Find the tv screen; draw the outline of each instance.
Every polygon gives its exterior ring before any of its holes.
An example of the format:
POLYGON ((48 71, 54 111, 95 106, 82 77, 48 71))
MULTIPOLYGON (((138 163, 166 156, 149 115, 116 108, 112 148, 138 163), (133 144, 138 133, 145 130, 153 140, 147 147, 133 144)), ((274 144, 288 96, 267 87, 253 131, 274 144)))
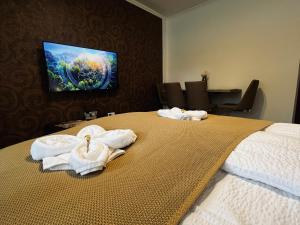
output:
POLYGON ((45 56, 47 71, 49 82, 49 88, 51 92, 73 91, 88 90, 102 90, 113 89, 118 86, 117 67, 117 54, 113 52, 104 51, 84 48, 60 44, 48 42, 43 42, 44 56, 45 56))

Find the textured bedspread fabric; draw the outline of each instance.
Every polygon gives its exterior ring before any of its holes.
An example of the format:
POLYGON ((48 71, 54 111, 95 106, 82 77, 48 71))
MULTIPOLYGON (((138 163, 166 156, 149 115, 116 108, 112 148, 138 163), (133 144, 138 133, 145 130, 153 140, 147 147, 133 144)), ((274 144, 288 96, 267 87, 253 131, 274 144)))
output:
POLYGON ((92 174, 82 178, 72 172, 41 172, 40 164, 32 161, 29 155, 29 151, 32 140, 8 147, 0 151, 0 212, 1 224, 123 224, 177 224, 182 217, 204 189, 211 178, 221 166, 230 153, 241 140, 255 131, 263 129, 272 123, 264 121, 209 115, 209 119, 202 121, 179 121, 159 117, 153 112, 147 113, 130 113, 94 120, 60 133, 74 134, 87 124, 97 124, 107 129, 131 129, 137 134, 138 138, 135 144, 127 148, 127 153, 111 162, 103 172, 92 174))

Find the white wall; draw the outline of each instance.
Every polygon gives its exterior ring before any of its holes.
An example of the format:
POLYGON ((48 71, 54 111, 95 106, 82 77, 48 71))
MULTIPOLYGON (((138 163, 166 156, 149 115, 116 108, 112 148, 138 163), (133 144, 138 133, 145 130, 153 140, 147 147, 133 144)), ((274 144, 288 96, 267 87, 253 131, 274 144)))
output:
POLYGON ((207 0, 206 2, 192 9, 183 12, 167 19, 165 28, 164 61, 164 81, 176 81, 201 80, 200 74, 206 68, 209 72, 209 88, 242 88, 243 92, 253 78, 259 79, 261 89, 258 94, 254 112, 254 117, 278 121, 291 122, 292 120, 300 54, 300 0, 207 0))

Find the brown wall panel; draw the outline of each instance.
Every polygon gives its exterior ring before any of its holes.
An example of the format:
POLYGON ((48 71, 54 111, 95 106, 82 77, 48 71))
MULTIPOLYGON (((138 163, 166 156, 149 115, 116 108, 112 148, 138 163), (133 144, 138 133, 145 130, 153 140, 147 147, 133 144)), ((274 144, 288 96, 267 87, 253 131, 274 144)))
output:
POLYGON ((2 147, 44 134, 47 124, 77 119, 81 119, 84 111, 97 110, 100 115, 104 115, 108 112, 114 111, 118 113, 134 111, 147 111, 157 109, 159 105, 156 93, 155 84, 162 80, 162 23, 161 19, 123 0, 29 0, 25 1, 12 0, 8 1, 0 1, 0 111, 1 118, 0 125, 0 147, 2 147), (106 92, 49 93, 47 87, 47 77, 43 63, 42 44, 44 40, 89 48, 118 52, 118 60, 119 87, 116 91, 106 92))

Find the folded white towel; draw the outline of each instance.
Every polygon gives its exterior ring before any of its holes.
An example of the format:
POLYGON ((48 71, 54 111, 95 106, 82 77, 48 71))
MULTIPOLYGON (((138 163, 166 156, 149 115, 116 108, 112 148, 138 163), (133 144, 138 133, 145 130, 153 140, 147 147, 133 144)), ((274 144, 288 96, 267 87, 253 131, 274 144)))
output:
MULTIPOLYGON (((55 157, 48 157, 43 159, 43 170, 48 170, 55 171, 60 170, 58 171, 65 170, 73 170, 73 168, 70 164, 70 161, 71 153, 64 153, 66 154, 62 154, 55 157)), ((125 154, 125 151, 121 149, 109 149, 109 156, 107 160, 106 164, 113 160, 119 156, 125 154)), ((103 168, 101 167, 97 166, 94 168, 89 169, 91 170, 85 171, 85 174, 98 170, 100 170, 103 168)))
POLYGON ((173 109, 161 109, 157 111, 158 115, 162 117, 171 118, 169 119, 186 120, 197 120, 206 119, 207 117, 207 112, 202 110, 195 110, 185 111, 179 108, 175 107, 171 108, 173 109))
POLYGON ((300 139, 266 132, 261 132, 261 131, 252 134, 241 142, 230 155, 224 163, 223 168, 226 172, 230 173, 249 179, 255 180, 269 185, 300 197, 300 139))
POLYGON ((275 123, 265 129, 266 132, 278 134, 295 138, 300 139, 300 126, 299 124, 281 123, 275 123))
POLYGON ((86 135, 90 135, 92 138, 97 136, 106 131, 105 129, 97 125, 91 125, 87 126, 83 128, 78 132, 76 136, 80 138, 84 138, 86 135))
POLYGON ((109 146, 110 148, 117 149, 126 147, 131 144, 135 142, 137 137, 135 133, 132 130, 128 129, 115 129, 117 130, 112 130, 104 132, 99 135, 95 138, 97 141, 105 144, 109 146))
POLYGON ((72 170, 72 168, 69 163, 69 158, 70 160, 71 153, 64 153, 66 154, 62 154, 55 157, 49 157, 43 158, 43 170, 72 170))
POLYGON ((47 157, 51 157, 70 152, 74 147, 80 143, 80 139, 74 136, 70 135, 49 135, 51 136, 47 136, 36 139, 31 146, 31 155, 34 160, 40 160, 47 157))

